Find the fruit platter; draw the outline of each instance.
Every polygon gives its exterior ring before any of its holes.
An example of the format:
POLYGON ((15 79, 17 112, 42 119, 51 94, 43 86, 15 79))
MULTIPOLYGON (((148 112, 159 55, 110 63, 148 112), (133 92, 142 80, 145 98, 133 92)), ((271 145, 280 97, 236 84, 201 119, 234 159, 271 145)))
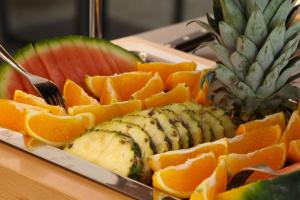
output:
MULTIPOLYGON (((208 23, 197 20, 192 21, 211 33, 215 39, 198 47, 208 46, 219 60, 215 63, 200 59, 203 63, 190 59, 182 59, 175 55, 168 56, 153 47, 147 49, 167 62, 144 62, 132 52, 129 45, 121 41, 114 42, 82 36, 67 36, 50 39, 26 46, 18 51, 14 57, 30 73, 49 79, 57 85, 64 97, 66 108, 48 104, 36 91, 29 81, 15 71, 7 64, 0 65, 0 140, 127 195, 137 199, 247 200, 274 199, 300 199, 300 89, 297 83, 300 73, 299 51, 300 33, 300 23, 297 19, 298 5, 292 0, 213 0, 213 16, 207 15, 208 23), (59 153, 60 159, 52 156, 59 153)), ((143 43, 130 44, 142 52, 143 43)))

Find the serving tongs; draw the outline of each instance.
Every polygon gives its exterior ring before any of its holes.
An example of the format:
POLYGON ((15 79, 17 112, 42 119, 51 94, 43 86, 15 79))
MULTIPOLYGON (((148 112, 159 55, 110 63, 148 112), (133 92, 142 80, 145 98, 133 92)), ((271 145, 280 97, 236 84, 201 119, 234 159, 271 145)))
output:
POLYGON ((33 87, 45 100, 48 104, 61 106, 61 107, 65 108, 65 103, 62 95, 60 92, 58 87, 51 81, 45 78, 30 73, 19 64, 6 50, 1 44, 0 47, 0 56, 2 60, 9 64, 9 66, 13 67, 16 71, 24 77, 31 83, 33 87))

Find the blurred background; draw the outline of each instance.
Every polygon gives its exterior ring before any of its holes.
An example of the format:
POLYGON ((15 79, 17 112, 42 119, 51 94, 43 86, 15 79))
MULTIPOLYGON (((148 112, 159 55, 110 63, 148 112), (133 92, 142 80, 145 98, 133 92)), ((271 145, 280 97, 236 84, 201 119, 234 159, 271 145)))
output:
MULTIPOLYGON (((88 34, 88 0, 0 0, 0 42, 6 46, 12 53, 18 48, 29 42, 35 42, 46 38, 71 34, 88 34)), ((196 0, 107 0, 104 1, 103 24, 104 38, 109 39, 113 39, 136 34, 167 26, 176 23, 185 21, 205 15, 211 8, 212 1, 196 0)))

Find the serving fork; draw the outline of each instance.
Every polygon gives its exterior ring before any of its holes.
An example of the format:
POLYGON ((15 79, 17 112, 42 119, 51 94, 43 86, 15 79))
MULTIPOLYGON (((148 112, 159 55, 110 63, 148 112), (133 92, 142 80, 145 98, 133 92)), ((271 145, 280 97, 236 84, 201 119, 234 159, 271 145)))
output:
POLYGON ((263 164, 259 165, 258 165, 251 167, 245 168, 241 170, 232 177, 228 183, 227 186, 226 190, 228 190, 239 187, 245 184, 248 178, 255 172, 259 172, 265 174, 276 176, 277 176, 281 175, 268 166, 263 164))
POLYGON ((61 107, 65 108, 65 103, 62 95, 57 86, 51 81, 45 78, 32 74, 25 69, 6 51, 4 47, 0 44, 0 57, 11 66, 19 73, 25 77, 31 83, 38 93, 39 94, 43 97, 48 104, 61 106, 61 107))

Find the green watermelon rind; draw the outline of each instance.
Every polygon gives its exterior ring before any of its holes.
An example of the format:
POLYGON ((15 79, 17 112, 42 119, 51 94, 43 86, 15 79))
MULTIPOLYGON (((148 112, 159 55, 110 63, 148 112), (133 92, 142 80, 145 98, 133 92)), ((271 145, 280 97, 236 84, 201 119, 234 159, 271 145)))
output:
POLYGON ((238 200, 277 200, 296 199, 300 199, 300 170, 294 172, 288 173, 275 178, 266 180, 262 180, 242 186, 239 188, 233 189, 223 193, 219 194, 216 199, 219 200, 229 200, 233 199, 238 200))
POLYGON ((130 61, 134 63, 138 62, 142 62, 136 55, 119 46, 118 46, 107 40, 103 39, 92 38, 84 36, 78 35, 70 35, 66 36, 56 37, 50 39, 46 39, 39 42, 34 45, 40 48, 47 48, 48 45, 52 43, 59 43, 63 41, 77 42, 81 42, 83 41, 92 46, 96 44, 97 44, 98 47, 106 47, 101 49, 104 50, 109 50, 120 57, 126 60, 130 61))
MULTIPOLYGON (((11 74, 15 71, 10 65, 6 63, 2 63, 0 66, 0 98, 5 98, 8 96, 7 91, 7 89, 9 82, 11 74)), ((21 64, 24 60, 24 55, 32 46, 32 44, 29 44, 27 45, 16 52, 14 56, 13 56, 16 61, 21 64)))
POLYGON ((103 39, 92 38, 84 36, 80 36, 73 35, 69 36, 66 36, 66 39, 70 39, 75 42, 78 41, 84 41, 88 46, 95 47, 95 46, 99 48, 103 51, 107 51, 111 52, 116 55, 117 55, 123 59, 131 62, 132 63, 142 62, 135 54, 131 53, 125 49, 107 40, 103 39))

